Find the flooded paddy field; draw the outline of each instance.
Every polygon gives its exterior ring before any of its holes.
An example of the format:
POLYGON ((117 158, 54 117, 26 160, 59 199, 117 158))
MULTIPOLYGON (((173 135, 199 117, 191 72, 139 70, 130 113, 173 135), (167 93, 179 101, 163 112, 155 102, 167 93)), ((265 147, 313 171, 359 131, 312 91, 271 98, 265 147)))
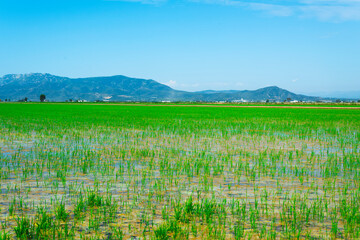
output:
POLYGON ((360 111, 352 109, 229 108, 153 106, 111 105, 35 104, 0 104, 0 239, 240 239, 360 239, 360 111))

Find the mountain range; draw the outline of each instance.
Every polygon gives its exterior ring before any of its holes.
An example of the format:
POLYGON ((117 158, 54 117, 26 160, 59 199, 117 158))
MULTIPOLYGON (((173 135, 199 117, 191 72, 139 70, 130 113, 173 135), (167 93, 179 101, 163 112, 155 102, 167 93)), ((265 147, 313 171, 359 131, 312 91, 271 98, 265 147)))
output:
POLYGON ((199 101, 206 101, 210 102, 219 101, 282 101, 291 99, 301 101, 319 101, 324 99, 320 97, 315 97, 298 94, 293 93, 275 86, 267 87, 252 91, 248 90, 239 91, 237 90, 230 90, 222 91, 210 90, 195 92, 191 92, 176 90, 168 86, 152 80, 126 77, 121 75, 106 77, 71 78, 39 73, 34 73, 30 74, 11 74, 3 76, 0 80, 0 100, 9 99, 12 101, 17 101, 26 98, 30 101, 39 101, 40 94, 45 94, 48 101, 62 102, 70 99, 74 100, 99 101, 199 101))

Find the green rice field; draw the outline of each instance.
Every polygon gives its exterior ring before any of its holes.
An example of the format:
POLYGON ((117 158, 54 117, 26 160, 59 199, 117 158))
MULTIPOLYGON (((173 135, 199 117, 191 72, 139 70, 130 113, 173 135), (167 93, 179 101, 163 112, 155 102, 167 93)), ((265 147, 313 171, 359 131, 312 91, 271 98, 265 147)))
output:
POLYGON ((257 108, 195 107, 190 105, 186 107, 162 106, 86 104, 67 104, 3 103, 0 107, 0 240, 21 239, 360 239, 360 109, 282 108, 257 108))

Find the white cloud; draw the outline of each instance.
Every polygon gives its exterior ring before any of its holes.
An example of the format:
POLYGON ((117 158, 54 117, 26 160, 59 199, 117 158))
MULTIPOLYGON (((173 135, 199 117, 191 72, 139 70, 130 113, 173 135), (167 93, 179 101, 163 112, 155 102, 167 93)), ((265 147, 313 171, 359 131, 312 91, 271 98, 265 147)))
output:
POLYGON ((173 87, 177 85, 177 82, 172 80, 168 81, 170 82, 163 83, 168 86, 173 87))
POLYGON ((237 0, 194 0, 200 2, 226 5, 244 7, 254 10, 263 11, 271 15, 280 16, 289 16, 310 17, 322 20, 340 21, 351 20, 360 20, 360 0, 296 0, 292 1, 286 0, 271 1, 261 0, 249 0, 245 1, 237 0))
POLYGON ((292 7, 288 6, 279 5, 262 3, 249 3, 249 7, 255 10, 259 10, 264 11, 272 15, 279 16, 290 16, 294 14, 294 10, 292 7))
POLYGON ((151 4, 153 5, 160 4, 168 1, 166 0, 104 0, 102 1, 115 2, 131 2, 138 3, 147 4, 151 4))
POLYGON ((303 13, 301 14, 306 17, 316 17, 322 20, 338 20, 342 21, 347 20, 360 20, 360 5, 357 1, 357 3, 346 5, 328 5, 324 6, 320 5, 312 5, 304 6, 299 8, 299 11, 303 13))
MULTIPOLYGON (((248 9, 266 12, 267 14, 284 17, 293 16, 316 18, 325 21, 337 21, 356 20, 360 20, 360 0, 284 0, 187 0, 187 1, 211 4, 218 4, 248 8, 248 9)), ((122 1, 156 5, 164 3, 172 0, 102 0, 105 1, 122 1)))

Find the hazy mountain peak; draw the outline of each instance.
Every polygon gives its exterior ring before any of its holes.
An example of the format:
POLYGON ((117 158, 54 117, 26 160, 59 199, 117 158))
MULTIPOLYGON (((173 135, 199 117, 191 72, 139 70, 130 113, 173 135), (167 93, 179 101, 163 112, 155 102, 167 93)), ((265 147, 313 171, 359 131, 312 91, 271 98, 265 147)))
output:
POLYGON ((57 76, 46 73, 32 73, 28 74, 10 74, 0 78, 0 99, 7 99, 18 100, 27 97, 29 100, 38 101, 40 94, 45 94, 50 101, 64 101, 69 99, 95 101, 93 100, 130 101, 241 101, 245 100, 250 101, 263 101, 267 100, 274 101, 282 101, 290 98, 294 100, 304 101, 311 100, 318 100, 319 98, 295 94, 275 86, 271 86, 252 91, 227 90, 223 91, 209 90, 197 92, 188 92, 175 90, 168 86, 149 79, 133 78, 121 75, 102 77, 72 78, 57 76))
POLYGON ((257 89, 260 90, 286 90, 279 87, 274 85, 275 86, 268 86, 263 88, 257 89))
POLYGON ((53 76, 53 75, 46 73, 28 73, 26 74, 8 74, 3 76, 4 79, 20 79, 32 77, 40 77, 49 76, 53 76))

